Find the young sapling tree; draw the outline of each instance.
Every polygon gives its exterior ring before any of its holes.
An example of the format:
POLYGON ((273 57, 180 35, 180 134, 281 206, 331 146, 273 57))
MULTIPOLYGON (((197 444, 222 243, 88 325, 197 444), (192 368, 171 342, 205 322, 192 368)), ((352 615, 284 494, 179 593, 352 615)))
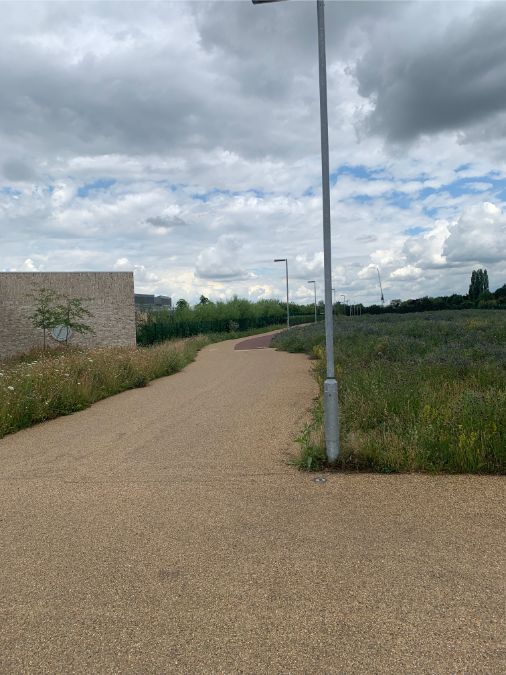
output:
POLYGON ((45 288, 41 288, 36 291, 34 295, 35 303, 35 310, 29 317, 32 323, 35 328, 42 329, 43 333, 43 349, 45 352, 46 346, 46 332, 51 330, 54 326, 60 323, 60 318, 59 309, 57 303, 61 298, 60 294, 51 289, 45 288))
POLYGON ((90 325, 84 322, 86 319, 94 317, 92 313, 84 304, 89 299, 77 298, 71 298, 65 295, 62 302, 57 307, 59 319, 59 323, 67 328, 65 343, 68 344, 70 330, 80 334, 94 334, 94 331, 90 325))

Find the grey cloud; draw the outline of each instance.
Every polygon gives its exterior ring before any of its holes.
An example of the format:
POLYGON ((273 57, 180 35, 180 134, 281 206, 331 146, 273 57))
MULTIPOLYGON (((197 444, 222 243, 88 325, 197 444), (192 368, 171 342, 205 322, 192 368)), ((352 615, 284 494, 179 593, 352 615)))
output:
POLYGON ((10 181, 17 182, 31 181, 37 179, 37 174, 33 168, 27 163, 19 159, 14 158, 6 160, 3 164, 2 171, 5 178, 10 181))
MULTIPOLYGON (((98 55, 90 54, 77 61, 66 62, 58 55, 42 50, 35 44, 26 43, 21 51, 17 42, 6 40, 0 45, 0 87, 2 91, 2 108, 0 112, 0 129, 6 136, 37 149, 42 154, 48 151, 66 154, 157 153, 161 154, 197 148, 201 151, 222 147, 248 154, 264 154, 282 145, 271 132, 265 139, 265 147, 259 147, 254 131, 266 110, 255 97, 245 106, 237 90, 237 79, 222 59, 200 53, 195 34, 193 44, 185 45, 151 43, 143 40, 126 49, 98 55)), ((272 84, 271 93, 277 88, 272 84)))
MULTIPOLYGON (((198 4, 195 13, 203 47, 226 51, 229 57, 255 62, 278 71, 284 69, 300 69, 302 63, 316 71, 317 61, 316 2, 299 2, 254 6, 249 2, 225 2, 198 4)), ((355 30, 366 32, 383 21, 401 13, 403 9, 396 3, 371 1, 357 2, 353 1, 327 2, 325 8, 325 17, 327 52, 331 57, 347 52, 356 40, 355 30)))
MULTIPOLYGON (((477 5, 473 11, 446 22, 446 30, 439 30, 438 22, 430 16, 423 19, 418 10, 410 20, 408 14, 404 23, 384 34, 376 33, 370 49, 358 63, 355 72, 359 86, 359 93, 374 102, 374 109, 367 119, 365 129, 370 132, 385 135, 388 140, 395 142, 409 141, 422 134, 431 134, 446 130, 459 130, 488 119, 506 108, 506 44, 504 37, 506 30, 506 13, 503 2, 477 5)), ((435 3, 425 4, 425 11, 436 7, 435 3)), ((504 134, 504 126, 497 128, 504 134)))
MULTIPOLYGON (((303 155, 309 150, 318 153, 318 124, 316 20, 314 3, 288 3, 278 6, 255 7, 249 2, 210 3, 156 3, 145 5, 126 3, 79 3, 79 12, 64 3, 41 4, 28 19, 25 11, 11 4, 13 35, 0 28, 0 86, 2 93, 0 132, 40 154, 93 155, 120 153, 131 155, 181 153, 197 149, 200 153, 221 147, 246 157, 303 155), (164 38, 160 27, 173 25, 181 20, 185 33, 164 38), (97 33, 97 46, 86 46, 86 31, 97 33), (59 51, 47 48, 47 43, 58 42, 60 32, 65 48, 59 51), (25 25, 14 17, 22 13, 25 25), (107 49, 100 50, 101 42, 108 42, 107 49), (82 34, 85 40, 76 52, 82 34)), ((330 3, 327 7, 327 28, 329 59, 351 42, 345 38, 358 26, 365 26, 395 11, 387 7, 396 3, 351 3, 330 3)))
POLYGON ((153 79, 148 82, 143 68, 126 58, 120 64, 115 59, 98 61, 93 58, 72 67, 64 66, 56 59, 48 59, 42 64, 39 55, 33 50, 22 60, 16 58, 16 53, 3 51, 0 61, 17 64, 8 68, 1 67, 0 86, 3 92, 3 102, 0 119, 3 132, 22 140, 29 139, 40 148, 50 144, 55 149, 93 154, 97 153, 155 151, 179 145, 178 139, 191 136, 197 121, 191 117, 191 110, 197 107, 198 97, 182 82, 177 83, 173 77, 174 85, 171 91, 160 92, 158 82, 162 77, 160 60, 156 65, 148 54, 153 79))
POLYGON ((187 223, 182 219, 177 216, 157 216, 153 217, 146 218, 147 223, 155 227, 162 227, 166 228, 179 227, 186 227, 187 223))
POLYGON ((374 235, 363 235, 356 237, 355 240, 362 243, 371 243, 377 241, 377 237, 374 235))
POLYGON ((218 281, 223 280, 234 281, 245 280, 251 278, 251 275, 244 271, 239 269, 227 271, 228 270, 210 269, 205 269, 197 268, 197 276, 201 279, 218 281))

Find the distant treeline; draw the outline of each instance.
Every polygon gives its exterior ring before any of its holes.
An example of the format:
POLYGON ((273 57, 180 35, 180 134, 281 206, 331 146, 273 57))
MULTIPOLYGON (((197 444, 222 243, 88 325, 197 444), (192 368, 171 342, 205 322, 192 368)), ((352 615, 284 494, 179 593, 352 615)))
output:
MULTIPOLYGON (((286 321, 286 304, 277 300, 262 300, 255 302, 235 297, 234 300, 213 302, 201 295, 199 303, 192 308, 185 299, 178 300, 173 310, 162 310, 138 316, 137 327, 137 344, 142 345, 153 344, 167 339, 186 337, 203 334, 243 331, 271 326, 282 326, 286 321)), ((491 293, 488 288, 488 275, 486 270, 473 270, 468 294, 432 297, 426 296, 417 299, 395 300, 384 306, 375 304, 368 306, 360 304, 350 305, 336 302, 333 307, 334 314, 359 314, 405 313, 454 309, 506 309, 506 284, 491 293)), ((313 322, 315 318, 315 303, 305 304, 290 303, 290 325, 313 322)), ((324 304, 321 300, 316 307, 317 321, 324 320, 324 304)))
POLYGON ((360 306, 362 313, 377 314, 388 312, 394 312, 403 313, 451 309, 455 310, 466 309, 506 309, 506 283, 493 292, 489 292, 487 270, 478 269, 472 272, 468 295, 453 294, 449 296, 430 297, 426 296, 420 298, 403 301, 399 299, 392 300, 388 306, 373 305, 366 307, 360 306))
MULTIPOLYGON (((162 310, 148 314, 138 320, 137 331, 137 344, 147 345, 173 338, 188 337, 200 334, 204 334, 243 331, 277 325, 282 326, 286 321, 286 305, 275 300, 263 300, 255 302, 237 298, 226 302, 220 301, 215 303, 202 296, 199 303, 192 309, 185 300, 179 300, 172 311, 162 310)), ((290 321, 291 325, 314 321, 314 305, 290 305, 291 314, 290 321)))

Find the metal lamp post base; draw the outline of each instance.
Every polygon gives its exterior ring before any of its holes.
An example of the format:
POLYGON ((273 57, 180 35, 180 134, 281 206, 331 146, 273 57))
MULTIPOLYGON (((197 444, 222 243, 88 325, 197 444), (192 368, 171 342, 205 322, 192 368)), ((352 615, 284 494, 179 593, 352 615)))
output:
POLYGON ((327 378, 324 383, 324 419, 327 457, 330 464, 336 463, 339 453, 339 429, 338 406, 338 388, 337 381, 333 378, 327 378))

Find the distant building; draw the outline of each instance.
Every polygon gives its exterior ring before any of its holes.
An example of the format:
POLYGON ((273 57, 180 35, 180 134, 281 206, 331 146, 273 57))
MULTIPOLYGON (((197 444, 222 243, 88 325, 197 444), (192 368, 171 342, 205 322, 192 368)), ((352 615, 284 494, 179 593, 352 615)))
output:
POLYGON ((172 310, 172 301, 170 297, 164 296, 156 296, 152 294, 147 294, 135 293, 135 306, 136 310, 141 312, 158 311, 162 309, 172 310))

